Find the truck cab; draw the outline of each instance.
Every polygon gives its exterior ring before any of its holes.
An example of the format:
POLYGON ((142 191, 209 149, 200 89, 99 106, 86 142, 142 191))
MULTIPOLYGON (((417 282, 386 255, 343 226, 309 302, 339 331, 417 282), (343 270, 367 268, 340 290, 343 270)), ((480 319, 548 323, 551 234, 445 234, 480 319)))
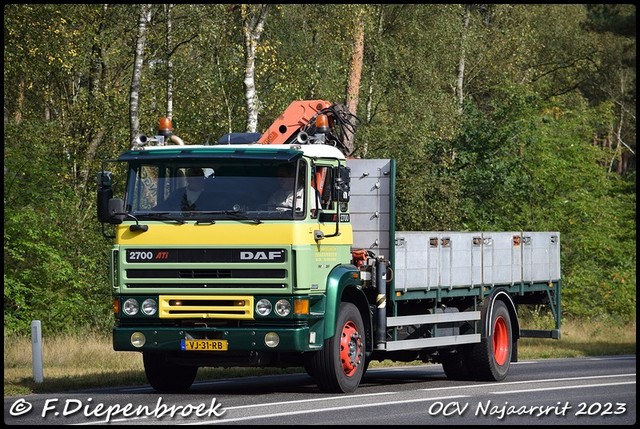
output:
POLYGON ((142 352, 149 382, 159 390, 180 390, 191 385, 197 366, 282 365, 298 362, 306 352, 321 349, 327 336, 333 335, 334 307, 326 299, 336 299, 348 285, 356 286, 360 273, 351 263, 352 230, 349 212, 349 174, 344 155, 334 147, 323 145, 280 145, 240 144, 211 146, 199 145, 134 148, 114 160, 107 161, 98 175, 98 218, 114 228, 111 266, 115 322, 113 337, 115 350, 142 352), (113 198, 115 177, 107 165, 120 164, 112 170, 127 170, 124 196, 113 198), (272 200, 271 195, 284 194, 294 195, 289 204, 272 200))

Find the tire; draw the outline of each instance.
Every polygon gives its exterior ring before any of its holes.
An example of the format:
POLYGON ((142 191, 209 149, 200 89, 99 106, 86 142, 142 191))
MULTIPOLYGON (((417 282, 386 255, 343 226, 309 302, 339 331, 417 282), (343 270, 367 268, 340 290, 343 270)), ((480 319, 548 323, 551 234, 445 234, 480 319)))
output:
POLYGON ((364 373, 366 365, 365 358, 366 342, 364 324, 360 313, 354 304, 342 302, 340 306, 336 323, 336 334, 324 342, 323 349, 315 353, 312 360, 312 372, 320 390, 330 393, 350 393, 356 390, 364 373))
POLYGON ((366 357, 364 361, 363 374, 362 372, 363 377, 364 375, 367 371, 371 362, 371 358, 370 357, 366 357))
POLYGON ((314 377, 314 361, 313 357, 316 352, 307 352, 303 357, 303 367, 305 371, 309 376, 314 377))
POLYGON ((496 300, 493 306, 493 312, 487 313, 487 317, 491 317, 490 323, 491 329, 491 335, 483 338, 481 342, 473 345, 470 350, 469 357, 469 364, 472 369, 475 379, 485 381, 501 381, 505 379, 509 370, 513 346, 513 341, 511 321, 509 312, 506 306, 502 301, 496 300))
POLYGON ((164 354, 156 353, 143 352, 143 360, 146 377, 152 387, 158 392, 177 393, 187 391, 193 383, 197 374, 198 366, 185 366, 173 363, 167 361, 164 354))
POLYGON ((468 354, 466 349, 459 349, 458 351, 446 354, 441 358, 443 369, 448 379, 453 380, 474 380, 473 373, 469 364, 469 359, 467 355, 468 354))

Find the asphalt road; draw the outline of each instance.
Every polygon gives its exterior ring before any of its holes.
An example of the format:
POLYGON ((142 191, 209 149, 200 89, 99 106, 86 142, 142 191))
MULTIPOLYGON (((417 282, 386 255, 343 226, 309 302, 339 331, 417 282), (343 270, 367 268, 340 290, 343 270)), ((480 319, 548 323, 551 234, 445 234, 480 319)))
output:
POLYGON ((635 424, 636 420, 636 356, 612 356, 610 357, 536 360, 513 363, 507 380, 497 383, 451 381, 446 379, 440 365, 427 365, 369 369, 357 391, 352 394, 338 395, 321 393, 307 374, 250 377, 195 383, 188 393, 180 395, 157 394, 148 386, 89 390, 60 394, 41 394, 22 397, 6 397, 4 401, 4 424, 20 425, 81 424, 199 425, 222 424, 253 425, 292 425, 313 424, 336 425, 354 424, 371 425, 424 425, 447 424, 482 425, 494 424, 563 425, 635 424))

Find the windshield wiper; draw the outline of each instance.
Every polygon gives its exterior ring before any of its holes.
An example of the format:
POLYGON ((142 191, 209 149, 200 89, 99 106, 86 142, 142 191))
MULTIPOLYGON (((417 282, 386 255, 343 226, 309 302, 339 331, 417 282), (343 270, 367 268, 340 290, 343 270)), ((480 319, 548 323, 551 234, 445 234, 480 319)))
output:
MULTIPOLYGON (((260 219, 253 218, 247 214, 244 210, 213 210, 209 211, 192 212, 192 216, 203 215, 203 214, 212 215, 225 215, 237 220, 248 220, 256 224, 263 223, 260 219)), ((211 223, 215 223, 216 221, 210 220, 211 223)))
MULTIPOLYGON (((215 220, 206 218, 202 220, 201 216, 206 215, 225 215, 231 218, 239 220, 248 220, 256 224, 264 223, 259 219, 253 218, 247 215, 244 210, 215 210, 213 211, 183 211, 181 215, 190 220, 195 220, 197 224, 202 224, 206 223, 215 224, 215 220)), ((179 224, 183 224, 187 221, 167 216, 168 212, 149 212, 142 214, 138 214, 138 217, 143 218, 147 218, 151 220, 160 220, 173 221, 179 224)))
POLYGON ((184 224, 185 222, 184 220, 169 216, 167 215, 171 212, 146 212, 148 213, 138 214, 138 218, 145 218, 151 220, 157 220, 174 222, 180 225, 184 224))
POLYGON ((217 223, 213 219, 201 220, 200 219, 195 221, 195 224, 213 224, 217 223))
POLYGON ((224 214, 232 216, 238 219, 246 220, 250 220, 254 223, 259 224, 263 222, 259 219, 250 217, 244 210, 226 210, 225 209, 224 214))
POLYGON ((226 210, 204 211, 192 212, 192 215, 225 215, 233 218, 239 220, 248 220, 256 224, 264 223, 259 219, 250 217, 245 210, 239 209, 234 209, 232 210, 226 210))

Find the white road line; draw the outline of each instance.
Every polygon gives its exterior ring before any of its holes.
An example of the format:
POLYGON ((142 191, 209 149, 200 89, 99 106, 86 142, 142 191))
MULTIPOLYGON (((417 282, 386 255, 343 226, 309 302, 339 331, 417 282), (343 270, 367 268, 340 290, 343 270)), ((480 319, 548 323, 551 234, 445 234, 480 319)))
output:
POLYGON ((419 402, 434 401, 449 399, 462 398, 469 397, 469 395, 455 395, 453 396, 449 396, 434 398, 422 398, 410 400, 404 400, 389 402, 385 401, 385 402, 366 404, 357 404, 350 406, 331 407, 327 408, 307 410, 300 410, 289 412, 278 413, 262 415, 250 416, 236 418, 224 419, 213 421, 196 422, 182 423, 185 425, 194 425, 209 424, 224 423, 276 417, 290 416, 302 414, 307 414, 350 409, 361 409, 367 407, 373 407, 385 405, 403 404, 419 402))
POLYGON ((631 382, 607 383, 597 384, 579 385, 563 386, 531 389, 515 390, 499 392, 490 392, 493 394, 506 394, 519 393, 540 391, 559 390, 565 389, 582 388, 588 388, 604 386, 626 385, 629 384, 637 384, 633 381, 631 382))
POLYGON ((504 386, 522 384, 528 384, 546 382, 557 382, 573 380, 582 380, 602 378, 619 377, 635 376, 635 373, 631 373, 627 374, 619 374, 596 376, 574 377, 547 379, 542 379, 508 382, 487 383, 472 385, 454 386, 435 388, 431 388, 419 389, 422 390, 428 391, 443 390, 448 390, 464 388, 477 387, 504 386))
POLYGON ((378 393, 364 394, 360 395, 338 396, 319 398, 308 399, 287 401, 275 402, 268 403, 262 404, 256 404, 239 406, 224 408, 227 410, 259 407, 280 405, 315 402, 321 401, 334 400, 339 400, 344 401, 353 398, 361 398, 373 396, 390 395, 395 394, 399 392, 380 392, 378 393))

